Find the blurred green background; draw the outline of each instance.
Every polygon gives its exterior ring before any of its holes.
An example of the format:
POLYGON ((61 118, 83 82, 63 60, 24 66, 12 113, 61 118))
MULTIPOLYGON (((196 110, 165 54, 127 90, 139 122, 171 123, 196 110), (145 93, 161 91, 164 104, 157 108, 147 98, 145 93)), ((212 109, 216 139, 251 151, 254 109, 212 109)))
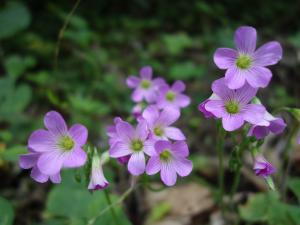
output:
MULTIPOLYGON (((107 147, 105 128, 116 115, 127 118, 134 104, 130 99, 131 90, 126 87, 125 79, 130 74, 137 74, 141 66, 152 65, 155 76, 162 76, 170 83, 179 79, 187 83, 187 93, 192 99, 192 104, 184 110, 178 125, 186 134, 192 154, 197 160, 200 155, 214 155, 214 122, 203 118, 197 110, 197 105, 211 94, 210 85, 213 80, 223 76, 224 72, 217 69, 213 62, 212 56, 217 47, 232 47, 234 31, 239 25, 253 25, 258 31, 258 46, 267 41, 276 40, 282 44, 284 51, 284 57, 278 65, 272 66, 273 78, 269 87, 259 92, 259 96, 270 111, 286 106, 300 107, 299 74, 300 64, 300 1, 292 0, 240 1, 236 0, 210 1, 192 0, 188 1, 156 0, 123 0, 82 0, 65 31, 60 43, 59 55, 55 66, 55 54, 59 32, 76 1, 67 0, 29 0, 25 1, 5 0, 0 2, 0 184, 0 194, 14 204, 15 224, 31 224, 43 221, 52 209, 48 204, 46 214, 42 213, 48 193, 53 186, 46 184, 41 185, 31 181, 27 171, 23 172, 17 167, 18 154, 26 152, 26 140, 33 130, 42 126, 43 115, 50 110, 56 110, 62 113, 69 123, 80 122, 89 128, 89 143, 107 147)), ((2 211, 1 205, 10 204, 3 200, 0 204, 0 216, 2 211)), ((2 222, 0 217, 0 224, 10 224, 9 220, 2 222)), ((61 224, 53 221, 47 224, 61 224)), ((72 224, 82 223, 74 220, 72 224)))

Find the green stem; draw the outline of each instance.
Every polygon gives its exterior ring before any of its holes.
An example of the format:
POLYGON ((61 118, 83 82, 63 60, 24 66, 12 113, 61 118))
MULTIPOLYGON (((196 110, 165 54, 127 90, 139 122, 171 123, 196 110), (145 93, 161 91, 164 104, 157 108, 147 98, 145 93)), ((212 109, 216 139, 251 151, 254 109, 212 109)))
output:
POLYGON ((299 124, 297 123, 292 127, 291 131, 288 136, 287 141, 287 142, 283 151, 283 162, 282 167, 283 167, 281 175, 281 195, 283 200, 285 200, 286 196, 287 178, 288 175, 291 167, 291 160, 290 155, 291 151, 290 151, 292 143, 292 140, 298 130, 299 124))
MULTIPOLYGON (((111 207, 110 209, 112 216, 114 219, 116 225, 120 225, 120 223, 119 223, 117 215, 115 210, 114 207, 111 207)), ((107 189, 104 189, 104 192, 108 205, 112 205, 112 199, 111 201, 110 195, 107 189)))
POLYGON ((224 144, 225 132, 224 132, 220 123, 218 123, 217 126, 218 133, 217 136, 217 150, 219 165, 219 174, 218 178, 219 190, 218 203, 221 209, 222 214, 224 215, 224 205, 223 201, 224 189, 224 144))

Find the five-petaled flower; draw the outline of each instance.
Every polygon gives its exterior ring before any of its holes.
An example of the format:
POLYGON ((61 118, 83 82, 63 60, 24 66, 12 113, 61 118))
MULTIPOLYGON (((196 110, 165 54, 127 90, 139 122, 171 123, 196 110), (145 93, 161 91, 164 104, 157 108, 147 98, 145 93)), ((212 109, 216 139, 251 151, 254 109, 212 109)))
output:
POLYGON ((166 84, 162 86, 161 85, 159 97, 158 95, 156 105, 157 103, 158 108, 162 109, 169 108, 173 108, 178 110, 182 108, 187 107, 190 103, 191 102, 190 98, 186 95, 185 95, 181 93, 185 91, 185 84, 181 81, 176 81, 170 88, 170 86, 166 84))
POLYGON ((150 66, 146 66, 140 69, 140 75, 141 79, 135 76, 129 76, 127 79, 127 83, 128 87, 135 89, 132 94, 132 100, 136 102, 140 102, 144 100, 145 100, 149 103, 152 103, 156 101, 159 91, 160 86, 165 85, 165 83, 164 79, 160 78, 158 78, 152 79, 152 69, 150 66))
POLYGON ((151 157, 147 163, 146 172, 149 176, 157 173, 160 171, 161 180, 168 186, 173 186, 176 182, 177 178, 177 174, 182 177, 188 176, 191 172, 193 167, 191 161, 187 159, 189 152, 187 144, 183 141, 178 141, 172 144, 170 141, 160 140, 155 143, 155 153, 151 157))
POLYGON ((145 157, 144 153, 150 156, 154 152, 152 140, 149 139, 149 132, 147 126, 146 121, 142 120, 138 124, 136 128, 134 128, 127 122, 121 121, 116 124, 116 131, 118 136, 118 140, 115 144, 111 145, 109 150, 110 156, 114 158, 118 158, 122 157, 129 156, 128 169, 130 173, 136 176, 144 173, 145 169, 146 162, 145 161, 145 157))
POLYGON ((28 141, 29 154, 21 155, 20 158, 20 164, 22 168, 33 168, 31 175, 33 178, 39 182, 45 182, 49 176, 53 182, 57 183, 60 182, 60 178, 59 173, 62 168, 69 168, 80 167, 85 164, 87 157, 86 153, 82 148, 85 143, 86 143, 88 134, 87 128, 80 124, 75 124, 68 130, 66 123, 60 114, 54 111, 50 111, 45 115, 44 122, 46 129, 48 130, 40 129, 32 133, 28 141))
POLYGON ((227 131, 233 131, 241 127, 244 123, 246 121, 252 124, 270 125, 269 123, 263 119, 264 114, 266 111, 263 105, 257 104, 253 104, 249 103, 256 94, 257 90, 246 84, 241 88, 236 90, 232 90, 227 87, 223 78, 214 81, 212 85, 212 89, 215 95, 216 95, 220 98, 218 99, 209 100, 205 105, 205 109, 210 112, 216 117, 222 119, 223 128, 227 131))
POLYGON ((177 121, 181 113, 177 110, 170 108, 161 111, 155 106, 152 105, 147 107, 144 111, 142 116, 146 120, 148 127, 150 130, 153 138, 157 140, 159 139, 163 139, 165 140, 169 139, 176 140, 184 140, 186 139, 184 135, 181 131, 181 130, 175 127, 171 126, 170 125, 177 121))
POLYGON ((269 42, 265 44, 256 50, 255 51, 256 45, 257 34, 255 28, 247 26, 242 26, 237 29, 235 33, 235 43, 237 50, 232 49, 228 48, 221 48, 217 49, 214 55, 214 61, 217 66, 221 69, 226 69, 225 80, 226 85, 231 89, 237 89, 242 87, 245 83, 246 80, 253 88, 266 87, 271 79, 272 75, 271 71, 265 66, 267 66, 276 64, 282 57, 282 49, 280 44, 275 41, 269 42))

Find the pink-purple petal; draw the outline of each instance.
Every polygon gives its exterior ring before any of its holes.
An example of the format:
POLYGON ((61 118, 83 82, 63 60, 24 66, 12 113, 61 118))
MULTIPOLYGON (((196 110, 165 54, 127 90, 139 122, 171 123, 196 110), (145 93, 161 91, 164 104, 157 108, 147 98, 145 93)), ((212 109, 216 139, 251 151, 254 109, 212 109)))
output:
POLYGON ((131 96, 132 100, 135 102, 141 102, 143 99, 144 95, 144 91, 142 89, 138 88, 136 88, 133 92, 131 96))
POLYGON ((172 163, 174 168, 178 174, 182 177, 188 176, 191 173, 193 166, 192 162, 190 160, 183 158, 177 158, 172 161, 172 163))
POLYGON ((187 143, 184 141, 176 141, 176 142, 172 144, 172 154, 173 154, 177 157, 187 157, 189 155, 189 151, 187 143))
POLYGON ((165 135, 169 138, 173 140, 185 140, 186 138, 184 134, 183 134, 181 130, 175 127, 166 127, 165 130, 165 135))
POLYGON ((241 26, 236 30, 234 40, 235 38, 235 44, 239 52, 246 54, 252 54, 255 50, 256 46, 257 36, 256 29, 252 27, 248 26, 241 26))
POLYGON ((249 69, 249 73, 246 77, 247 82, 253 87, 256 88, 262 88, 266 87, 269 83, 272 77, 272 73, 268 68, 257 66, 256 66, 249 69))
POLYGON ((131 174, 135 176, 141 175, 141 174, 145 172, 145 168, 146 166, 145 161, 145 157, 143 152, 139 152, 137 153, 133 153, 130 158, 128 164, 128 169, 131 174))
POLYGON ((130 123, 124 121, 120 121, 120 122, 116 124, 116 127, 117 133, 120 139, 125 142, 129 142, 130 141, 133 136, 134 138, 135 131, 131 124, 128 124, 130 123))
POLYGON ((51 182, 55 183, 56 184, 61 183, 61 177, 60 173, 56 173, 58 174, 51 175, 50 178, 51 182))
POLYGON ((32 178, 36 181, 40 183, 44 183, 48 181, 49 177, 49 176, 42 173, 41 172, 37 167, 36 165, 31 171, 31 175, 30 173, 31 178, 32 178))
POLYGON ((186 87, 184 83, 185 82, 179 81, 175 81, 171 88, 173 91, 179 93, 184 91, 186 87))
POLYGON ((161 168, 161 163, 159 157, 160 156, 155 156, 151 157, 148 161, 146 168, 146 173, 149 175, 153 175, 159 172, 161 168))
POLYGON ((243 104, 244 105, 245 105, 251 101, 255 96, 257 92, 257 89, 252 87, 248 84, 246 83, 243 87, 237 90, 236 89, 235 97, 238 102, 243 104))
POLYGON ((224 117, 222 116, 226 113, 225 110, 224 102, 221 100, 212 100, 208 101, 205 105, 205 109, 209 112, 212 113, 215 117, 219 118, 224 117))
POLYGON ((281 44, 275 41, 273 41, 265 44, 256 50, 254 54, 254 64, 257 66, 267 66, 276 64, 277 62, 281 60, 282 56, 282 49, 281 44))
POLYGON ((164 184, 168 186, 172 186, 176 183, 177 177, 176 171, 175 170, 173 166, 173 164, 169 163, 163 163, 161 166, 161 178, 164 184))
POLYGON ((158 118, 159 116, 159 111, 157 107, 152 105, 149 106, 144 110, 142 115, 145 120, 147 121, 150 126, 154 125, 154 124, 158 118))
POLYGON ((222 118, 222 122, 223 128, 227 131, 233 131, 238 129, 244 124, 244 120, 242 115, 238 114, 227 114, 222 118))
POLYGON ((228 48, 218 48, 214 54, 214 61, 218 68, 223 69, 227 69, 234 65, 235 62, 238 55, 236 51, 236 50, 228 48))
POLYGON ((20 155, 19 162, 19 166, 23 169, 29 169, 35 166, 39 156, 41 155, 38 153, 27 153, 29 154, 24 154, 20 155))
POLYGON ((270 124, 269 128, 271 132, 275 134, 279 134, 283 132, 286 126, 286 124, 282 118, 276 118, 275 120, 271 121, 270 120, 270 124))
POLYGON ((34 131, 29 138, 28 143, 28 148, 32 149, 35 152, 44 152, 51 151, 52 149, 53 143, 55 142, 54 139, 53 135, 47 131, 42 129, 41 129, 34 131))
POLYGON ((248 104, 242 109, 241 113, 243 116, 244 120, 245 120, 250 123, 255 125, 256 124, 262 124, 263 121, 264 123, 264 115, 266 111, 265 107, 259 104, 248 104))
POLYGON ((142 67, 140 71, 140 76, 144 79, 148 79, 149 81, 152 77, 152 74, 153 72, 151 67, 149 66, 146 66, 142 67))
POLYGON ((129 155, 132 153, 131 150, 130 150, 128 145, 122 142, 116 142, 114 145, 113 144, 109 150, 109 153, 111 157, 116 158, 118 158, 129 155))
POLYGON ((67 153, 66 152, 64 157, 65 157, 64 161, 63 166, 67 168, 71 168, 80 167, 84 165, 87 159, 87 155, 85 151, 84 150, 80 148, 77 148, 73 150, 67 153))
POLYGON ((67 126, 64 119, 63 118, 58 112, 54 111, 51 111, 47 113, 44 118, 44 124, 45 126, 53 135, 58 136, 65 135, 67 132, 68 131, 67 126))
POLYGON ((137 88, 135 87, 139 86, 140 82, 140 78, 139 78, 135 76, 129 76, 126 81, 128 87, 133 88, 137 88))
POLYGON ((242 70, 236 67, 237 66, 232 66, 226 71, 225 76, 225 84, 231 89, 238 89, 242 87, 245 84, 246 80, 247 72, 246 70, 242 70))
POLYGON ((180 116, 180 111, 176 109, 172 108, 167 108, 163 110, 162 110, 157 121, 157 124, 165 126, 168 126, 176 122, 180 116))
POLYGON ((75 124, 69 129, 69 133, 73 139, 77 144, 77 145, 81 147, 82 146, 86 143, 88 135, 88 131, 86 127, 80 124, 75 124))
POLYGON ((135 133, 134 137, 142 140, 146 140, 148 136, 149 132, 148 133, 147 121, 145 120, 141 120, 137 125, 135 132, 135 133))
POLYGON ((157 154, 159 154, 165 150, 166 149, 171 149, 172 147, 171 143, 168 141, 164 140, 160 140, 158 141, 154 144, 154 147, 157 154))
POLYGON ((182 108, 187 107, 191 102, 190 96, 189 98, 187 95, 181 94, 177 94, 176 99, 176 101, 177 105, 181 107, 182 108))
POLYGON ((48 152, 41 154, 37 162, 37 166, 38 168, 41 172, 42 173, 46 175, 53 175, 58 173, 61 169, 63 165, 65 158, 65 154, 62 152, 58 150, 54 151, 48 152))

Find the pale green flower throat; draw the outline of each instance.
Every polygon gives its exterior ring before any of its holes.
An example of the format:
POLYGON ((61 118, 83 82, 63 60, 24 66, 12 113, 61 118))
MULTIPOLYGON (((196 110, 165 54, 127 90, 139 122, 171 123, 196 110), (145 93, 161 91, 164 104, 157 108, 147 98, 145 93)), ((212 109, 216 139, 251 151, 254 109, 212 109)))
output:
POLYGON ((172 156, 169 150, 170 149, 166 149, 160 153, 160 160, 164 161, 165 162, 169 161, 170 160, 172 156))
POLYGON ((251 66, 252 62, 252 58, 248 55, 243 54, 239 55, 236 61, 236 66, 241 69, 247 69, 251 66))
POLYGON ((168 100, 170 102, 174 101, 174 100, 176 96, 174 92, 172 91, 168 91, 166 94, 166 100, 168 100))
POLYGON ((142 80, 140 84, 143 89, 149 89, 151 86, 151 82, 148 80, 142 80))
POLYGON ((131 143, 131 146, 132 150, 136 152, 140 152, 143 148, 144 146, 142 141, 138 139, 135 139, 137 140, 133 140, 131 143))
POLYGON ((239 112, 239 106, 238 102, 234 101, 228 101, 225 105, 226 111, 231 114, 235 114, 239 112))
POLYGON ((72 138, 68 136, 62 136, 59 141, 58 144, 60 148, 61 149, 65 151, 69 151, 72 150, 75 144, 72 138))

